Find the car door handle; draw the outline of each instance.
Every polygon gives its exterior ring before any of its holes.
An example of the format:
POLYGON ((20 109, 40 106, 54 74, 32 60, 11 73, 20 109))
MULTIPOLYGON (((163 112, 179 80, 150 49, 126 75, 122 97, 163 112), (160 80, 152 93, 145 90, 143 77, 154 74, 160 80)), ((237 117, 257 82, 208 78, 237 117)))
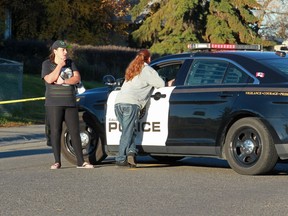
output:
POLYGON ((159 92, 157 92, 153 95, 150 96, 153 98, 155 99, 153 100, 159 100, 161 98, 166 98, 166 94, 162 94, 159 92))
POLYGON ((235 96, 231 93, 220 93, 219 96, 220 97, 224 98, 228 97, 232 97, 235 96))

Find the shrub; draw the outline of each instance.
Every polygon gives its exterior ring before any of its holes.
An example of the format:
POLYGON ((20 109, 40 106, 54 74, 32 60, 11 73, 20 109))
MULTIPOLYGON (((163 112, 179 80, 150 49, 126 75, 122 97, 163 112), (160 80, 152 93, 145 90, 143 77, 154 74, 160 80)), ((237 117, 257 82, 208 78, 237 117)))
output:
MULTIPOLYGON (((71 44, 71 55, 75 62, 83 80, 87 80, 102 81, 103 76, 107 74, 113 75, 117 78, 124 76, 125 70, 129 63, 135 56, 137 50, 128 47, 114 46, 92 46, 88 45, 84 46, 80 46, 76 44, 71 44)), ((0 57, 17 61, 23 62, 23 70, 24 74, 41 74, 41 70, 42 62, 47 59, 50 53, 49 49, 52 43, 35 41, 17 41, 9 40, 4 43, 2 47, 0 47, 0 57)))
POLYGON ((73 57, 81 74, 82 80, 94 80, 101 81, 103 76, 109 74, 113 75, 117 78, 124 76, 125 70, 131 60, 135 57, 137 50, 132 48, 115 46, 77 46, 73 45, 73 57))

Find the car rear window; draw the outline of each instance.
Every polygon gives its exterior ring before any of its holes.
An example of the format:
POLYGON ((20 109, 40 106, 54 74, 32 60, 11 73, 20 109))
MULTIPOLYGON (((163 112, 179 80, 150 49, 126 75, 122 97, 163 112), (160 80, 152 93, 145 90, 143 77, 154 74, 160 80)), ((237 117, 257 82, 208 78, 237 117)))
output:
POLYGON ((247 74, 239 68, 232 64, 226 61, 219 60, 203 59, 198 59, 193 61, 193 63, 190 69, 186 80, 185 85, 195 86, 196 85, 206 85, 229 84, 236 84, 247 83, 254 82, 250 78, 248 74, 247 74))
POLYGON ((228 63, 223 61, 205 60, 194 60, 192 67, 187 80, 186 81, 186 85, 190 85, 209 84, 219 84, 221 83, 227 69, 228 65, 228 63))

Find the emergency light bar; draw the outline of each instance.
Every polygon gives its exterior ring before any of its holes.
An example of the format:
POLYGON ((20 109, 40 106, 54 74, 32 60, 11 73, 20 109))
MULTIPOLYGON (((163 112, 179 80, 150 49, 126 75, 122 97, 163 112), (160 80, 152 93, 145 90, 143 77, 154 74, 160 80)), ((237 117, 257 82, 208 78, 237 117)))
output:
POLYGON ((250 45, 232 44, 223 44, 205 43, 198 43, 194 44, 189 44, 187 45, 188 49, 212 49, 229 50, 261 50, 261 45, 250 45))

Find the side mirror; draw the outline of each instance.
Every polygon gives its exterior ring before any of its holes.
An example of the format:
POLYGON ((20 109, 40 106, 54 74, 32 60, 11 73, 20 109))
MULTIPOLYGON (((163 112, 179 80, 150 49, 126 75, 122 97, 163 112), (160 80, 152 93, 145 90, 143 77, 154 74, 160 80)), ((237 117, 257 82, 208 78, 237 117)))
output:
POLYGON ((125 80, 124 78, 120 78, 116 80, 116 85, 117 87, 121 87, 123 84, 125 80))
POLYGON ((116 84, 116 80, 115 80, 114 76, 110 75, 105 75, 103 78, 103 83, 108 86, 114 86, 116 84))

